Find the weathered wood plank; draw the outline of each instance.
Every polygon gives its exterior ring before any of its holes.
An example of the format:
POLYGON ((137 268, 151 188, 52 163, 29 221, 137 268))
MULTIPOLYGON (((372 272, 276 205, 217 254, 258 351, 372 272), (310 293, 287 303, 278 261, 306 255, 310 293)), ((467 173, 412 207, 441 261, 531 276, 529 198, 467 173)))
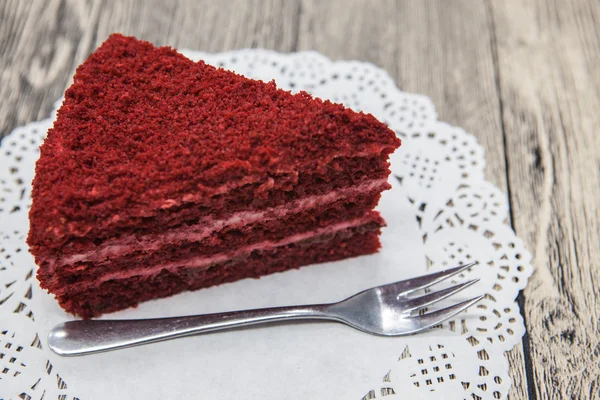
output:
POLYGON ((183 2, 150 1, 142 2, 129 0, 111 3, 109 7, 103 7, 100 14, 96 45, 100 44, 110 33, 117 32, 142 38, 155 44, 213 52, 233 49, 262 47, 285 52, 292 51, 296 43, 298 1, 281 1, 271 0, 258 2, 241 0, 216 2, 187 0, 183 2))
POLYGON ((46 117, 49 113, 55 100, 62 95, 67 81, 75 67, 90 51, 89 38, 94 26, 90 21, 95 21, 99 6, 99 1, 71 1, 63 2, 59 0, 39 1, 24 1, 12 0, 0 2, 1 21, 0 26, 0 121, 0 132, 5 135, 15 126, 46 117))
POLYGON ((598 304, 600 281, 600 141, 597 134, 600 127, 600 71, 598 67, 600 59, 599 35, 600 7, 592 2, 581 1, 557 2, 536 1, 526 3, 512 0, 492 3, 498 45, 499 79, 507 146, 507 154, 515 228, 535 254, 536 271, 525 293, 525 314, 530 340, 533 373, 535 377, 535 391, 538 398, 600 398, 600 308, 598 304))
MULTIPOLYGON (((493 53, 494 46, 491 13, 485 3, 468 1, 422 2, 405 2, 381 1, 376 8, 372 3, 361 1, 346 1, 342 7, 336 2, 323 2, 315 0, 302 1, 300 21, 299 50, 317 50, 334 59, 357 59, 369 61, 387 70, 403 90, 425 94, 432 98, 438 110, 441 120, 460 126, 475 135, 486 150, 487 167, 486 177, 507 192, 505 158, 493 53)), ((513 382, 509 398, 520 399, 527 397, 523 350, 520 345, 508 354, 513 382)))

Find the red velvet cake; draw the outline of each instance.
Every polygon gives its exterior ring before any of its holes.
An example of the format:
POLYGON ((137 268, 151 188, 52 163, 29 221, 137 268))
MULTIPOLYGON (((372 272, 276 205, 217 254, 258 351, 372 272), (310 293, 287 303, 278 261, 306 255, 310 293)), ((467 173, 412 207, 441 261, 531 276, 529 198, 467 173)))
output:
POLYGON ((295 95, 276 88, 275 84, 252 80, 201 62, 193 62, 168 47, 157 48, 149 43, 115 33, 76 70, 73 84, 67 91, 55 123, 42 146, 34 177, 28 243, 39 267, 37 275, 42 287, 54 294, 64 309, 85 319, 136 305, 142 301, 307 265, 377 252, 380 245, 378 237, 383 221, 375 209, 382 190, 388 189, 389 155, 401 144, 394 133, 372 116, 300 93, 295 95))

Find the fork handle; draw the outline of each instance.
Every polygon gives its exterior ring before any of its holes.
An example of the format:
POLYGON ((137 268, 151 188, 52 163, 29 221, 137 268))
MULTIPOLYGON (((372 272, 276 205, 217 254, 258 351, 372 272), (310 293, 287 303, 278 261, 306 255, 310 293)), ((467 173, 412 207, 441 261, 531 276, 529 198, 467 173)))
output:
POLYGON ((54 327, 48 335, 48 345, 56 353, 62 356, 75 356, 101 352, 187 336, 214 331, 270 322, 304 319, 327 319, 331 320, 336 318, 328 312, 329 304, 268 308, 211 314, 151 319, 123 320, 77 320, 65 322, 54 327))

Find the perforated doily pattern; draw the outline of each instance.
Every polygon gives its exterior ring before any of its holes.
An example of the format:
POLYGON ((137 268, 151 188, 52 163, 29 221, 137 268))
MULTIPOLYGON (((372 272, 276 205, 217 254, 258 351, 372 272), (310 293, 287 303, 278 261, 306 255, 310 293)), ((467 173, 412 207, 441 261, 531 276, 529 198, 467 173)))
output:
MULTIPOLYGON (((531 257, 522 242, 506 224, 508 207, 506 196, 484 179, 485 154, 473 136, 460 129, 438 121, 434 106, 427 97, 400 91, 386 72, 366 62, 334 62, 315 52, 284 54, 263 50, 242 50, 217 54, 183 51, 188 57, 232 70, 252 78, 275 81, 279 87, 295 92, 305 90, 316 96, 344 104, 356 110, 368 112, 389 125, 403 140, 403 147, 392 156, 393 184, 403 186, 418 222, 428 262, 428 273, 477 259, 479 266, 455 278, 455 283, 478 276, 481 281, 476 290, 486 289, 488 296, 469 312, 478 318, 455 318, 421 335, 406 338, 404 348, 392 349, 398 353, 398 361, 392 366, 373 365, 375 371, 381 370, 381 378, 368 393, 356 393, 357 399, 406 397, 440 399, 505 399, 510 387, 507 361, 503 353, 519 342, 525 330, 515 299, 532 272, 531 257)), ((30 186, 39 147, 54 118, 55 110, 50 118, 18 128, 2 140, 0 148, 0 393, 7 399, 73 399, 81 395, 68 376, 63 380, 52 364, 54 355, 45 348, 36 331, 35 304, 31 300, 35 266, 24 241, 28 227, 27 213, 30 203, 30 186)))

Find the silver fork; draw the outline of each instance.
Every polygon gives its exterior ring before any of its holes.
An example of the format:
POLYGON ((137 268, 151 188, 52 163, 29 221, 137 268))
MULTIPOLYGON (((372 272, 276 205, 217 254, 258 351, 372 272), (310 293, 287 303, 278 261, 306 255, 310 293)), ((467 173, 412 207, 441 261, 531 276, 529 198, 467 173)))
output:
POLYGON ((480 280, 478 278, 454 286, 417 297, 408 297, 411 293, 431 286, 458 274, 476 264, 472 263, 431 274, 368 289, 337 303, 269 308, 212 314, 150 319, 126 320, 78 320, 62 323, 53 328, 48 337, 49 347, 56 353, 63 356, 72 356, 96 353, 219 330, 269 322, 308 319, 337 321, 371 334, 387 336, 398 336, 412 334, 437 325, 461 312, 482 299, 484 294, 441 309, 420 315, 414 315, 414 311, 424 308, 455 294, 480 280))

